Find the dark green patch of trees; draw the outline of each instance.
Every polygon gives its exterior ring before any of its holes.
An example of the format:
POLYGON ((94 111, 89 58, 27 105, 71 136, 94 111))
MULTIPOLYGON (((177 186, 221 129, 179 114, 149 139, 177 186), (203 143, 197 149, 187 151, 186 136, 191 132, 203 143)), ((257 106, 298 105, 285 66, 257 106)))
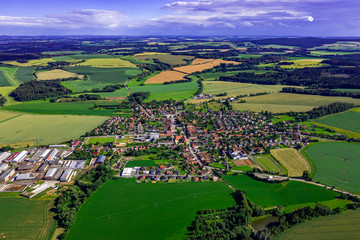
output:
POLYGON ((99 89, 100 88, 95 88, 89 91, 92 92, 114 92, 124 87, 124 85, 122 84, 118 84, 116 85, 110 85, 103 87, 105 88, 99 89))
POLYGON ((5 97, 0 94, 0 107, 4 105, 6 103, 7 99, 5 97))
POLYGON ((135 92, 137 93, 133 93, 130 97, 131 99, 135 100, 135 101, 140 103, 147 99, 150 95, 150 92, 135 92))
POLYGON ((71 186, 65 191, 57 198, 55 203, 56 213, 57 213, 56 218, 58 222, 59 227, 65 228, 65 232, 60 236, 60 239, 65 239, 68 233, 68 231, 72 226, 75 220, 77 211, 78 211, 83 203, 101 186, 112 177, 113 173, 110 163, 106 161, 102 164, 96 168, 91 170, 87 173, 81 176, 81 178, 77 180, 73 186, 71 186))
POLYGON ((15 100, 20 101, 29 101, 34 100, 45 99, 51 97, 58 97, 66 95, 71 93, 71 90, 68 89, 62 86, 58 80, 54 80, 56 81, 32 81, 25 83, 22 84, 12 92, 11 91, 10 96, 15 98, 15 100))

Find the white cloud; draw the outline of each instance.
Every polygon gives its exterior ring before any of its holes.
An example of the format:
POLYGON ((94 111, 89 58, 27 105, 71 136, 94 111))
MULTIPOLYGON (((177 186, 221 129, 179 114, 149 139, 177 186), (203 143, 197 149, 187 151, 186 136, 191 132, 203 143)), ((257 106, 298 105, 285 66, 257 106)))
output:
POLYGON ((124 25, 128 18, 127 14, 117 11, 106 10, 92 9, 82 9, 80 10, 75 10, 65 14, 51 14, 47 15, 43 18, 20 17, 8 16, 0 16, 0 25, 8 25, 36 27, 71 28, 84 28, 88 27, 91 28, 98 27, 111 28, 115 28, 124 25))

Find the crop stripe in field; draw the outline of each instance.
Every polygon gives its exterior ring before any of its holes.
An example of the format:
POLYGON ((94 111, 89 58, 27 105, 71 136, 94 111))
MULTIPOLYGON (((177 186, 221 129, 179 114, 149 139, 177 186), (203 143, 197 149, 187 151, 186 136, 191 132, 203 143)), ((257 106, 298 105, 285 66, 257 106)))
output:
POLYGON ((207 192, 193 193, 193 194, 180 197, 163 201, 159 202, 155 202, 151 204, 136 208, 123 211, 116 212, 110 213, 112 214, 107 214, 93 218, 90 219, 85 221, 79 222, 78 225, 85 223, 94 222, 92 221, 97 221, 100 219, 116 215, 119 215, 127 213, 132 212, 154 206, 156 205, 156 207, 160 204, 171 202, 175 201, 192 197, 195 197, 195 199, 197 195, 201 195, 217 193, 225 192, 229 192, 229 190, 227 188, 226 190, 216 191, 207 192))
MULTIPOLYGON (((8 83, 12 86, 17 86, 20 84, 18 83, 17 83, 14 77, 14 76, 10 76, 10 74, 6 71, 1 71, 6 79, 7 79, 8 83)), ((15 74, 16 72, 18 68, 17 68, 14 73, 15 76, 15 74)))

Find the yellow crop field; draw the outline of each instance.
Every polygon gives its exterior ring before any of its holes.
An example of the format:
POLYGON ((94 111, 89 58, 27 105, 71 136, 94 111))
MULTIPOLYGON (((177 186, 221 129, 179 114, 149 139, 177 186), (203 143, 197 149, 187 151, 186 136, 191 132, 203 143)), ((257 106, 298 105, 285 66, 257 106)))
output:
POLYGON ((195 65, 200 64, 205 64, 203 63, 214 61, 214 59, 197 58, 191 62, 193 63, 191 64, 195 65))
POLYGON ((82 63, 81 63, 77 65, 83 66, 87 66, 103 68, 114 68, 127 67, 132 68, 130 67, 136 68, 136 65, 128 61, 118 58, 91 58, 93 59, 89 59, 82 63))
MULTIPOLYGON (((198 64, 194 65, 195 64, 179 67, 174 68, 174 70, 188 74, 190 74, 196 72, 201 72, 207 69, 210 69, 223 63, 226 64, 233 64, 237 65, 238 64, 242 64, 239 62, 231 61, 227 61, 219 59, 218 59, 211 61, 210 60, 202 64, 198 64)), ((193 62, 195 61, 196 63, 196 58, 193 62)))
POLYGON ((297 177, 302 176, 304 170, 308 170, 310 173, 310 165, 307 161, 296 149, 290 148, 285 148, 281 149, 274 149, 270 150, 271 153, 273 157, 283 165, 288 171, 288 176, 293 177, 297 177))
POLYGON ((15 112, 5 111, 0 111, 0 122, 6 121, 6 120, 14 118, 20 115, 22 115, 22 113, 15 112))
POLYGON ((5 105, 9 105, 18 103, 20 102, 17 102, 11 97, 9 95, 12 91, 16 89, 16 87, 14 86, 10 87, 0 87, 0 94, 6 98, 7 99, 7 103, 6 101, 5 105))
POLYGON ((174 71, 168 70, 170 71, 164 71, 148 79, 145 83, 146 84, 152 84, 170 82, 180 80, 184 80, 184 76, 188 75, 180 72, 174 71))
POLYGON ((77 77, 82 79, 84 77, 83 75, 79 75, 75 73, 74 73, 59 69, 54 69, 56 70, 47 71, 36 73, 37 79, 40 80, 49 80, 60 79, 73 78, 77 77))
POLYGON ((141 56, 156 55, 169 55, 169 53, 152 52, 145 52, 143 53, 139 53, 134 55, 134 57, 141 56))
POLYGON ((43 59, 38 59, 30 60, 26 63, 20 63, 16 61, 4 61, 5 64, 9 64, 11 65, 24 67, 35 66, 42 66, 47 65, 48 62, 54 62, 54 60, 50 58, 41 58, 43 59))

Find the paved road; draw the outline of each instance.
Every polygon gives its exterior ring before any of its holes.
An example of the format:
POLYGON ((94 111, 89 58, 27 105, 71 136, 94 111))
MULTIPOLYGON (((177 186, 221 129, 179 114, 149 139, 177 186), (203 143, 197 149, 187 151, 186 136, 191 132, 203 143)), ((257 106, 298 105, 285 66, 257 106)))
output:
MULTIPOLYGON (((142 105, 142 104, 137 101, 136 101, 138 105, 143 111, 143 113, 144 111, 146 115, 151 118, 154 118, 151 114, 146 111, 146 110, 142 105)), ((130 95, 132 95, 132 93, 130 89, 129 89, 127 85, 125 85, 125 87, 130 95)))

